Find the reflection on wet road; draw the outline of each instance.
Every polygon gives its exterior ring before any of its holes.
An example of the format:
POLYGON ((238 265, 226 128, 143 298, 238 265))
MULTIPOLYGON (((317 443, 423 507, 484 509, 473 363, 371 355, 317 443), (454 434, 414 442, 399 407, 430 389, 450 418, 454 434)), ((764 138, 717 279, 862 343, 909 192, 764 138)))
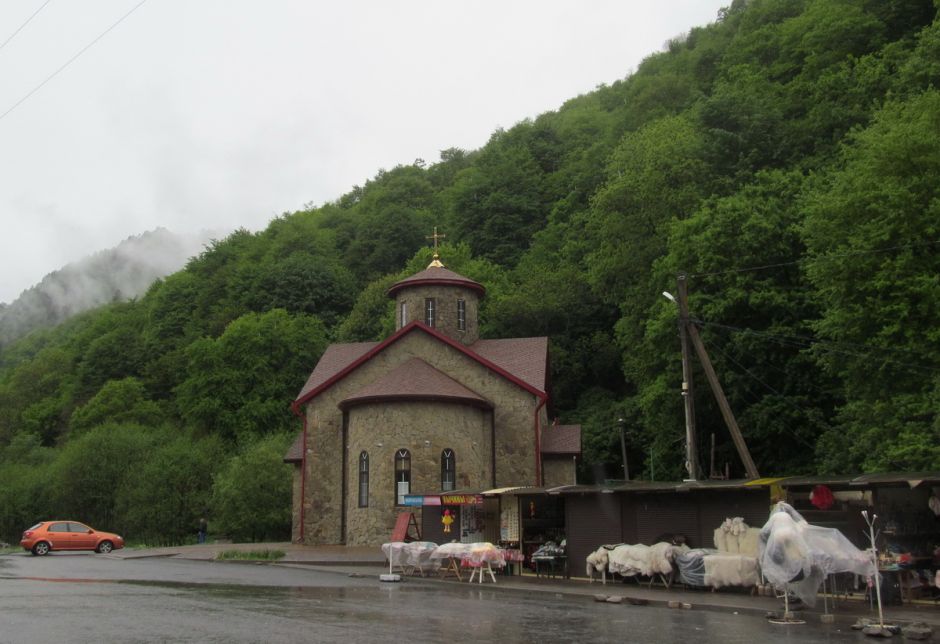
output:
POLYGON ((465 584, 407 579, 402 584, 383 584, 373 577, 351 577, 340 572, 278 566, 149 559, 132 561, 84 555, 55 555, 41 559, 19 555, 0 558, 0 642, 85 642, 94 640, 127 642, 180 641, 221 642, 357 642, 361 641, 462 642, 720 642, 724 644, 760 642, 860 642, 865 637, 836 625, 774 626, 759 617, 709 612, 595 603, 588 598, 514 592, 465 584))

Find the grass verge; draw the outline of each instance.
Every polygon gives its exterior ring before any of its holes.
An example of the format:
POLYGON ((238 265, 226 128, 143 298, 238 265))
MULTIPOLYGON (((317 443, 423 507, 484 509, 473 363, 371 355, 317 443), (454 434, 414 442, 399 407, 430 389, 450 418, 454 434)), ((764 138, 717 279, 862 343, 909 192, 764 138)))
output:
POLYGON ((260 561, 276 561, 282 559, 286 554, 280 550, 265 550, 253 550, 249 551, 227 550, 219 552, 214 559, 219 560, 237 560, 260 561))

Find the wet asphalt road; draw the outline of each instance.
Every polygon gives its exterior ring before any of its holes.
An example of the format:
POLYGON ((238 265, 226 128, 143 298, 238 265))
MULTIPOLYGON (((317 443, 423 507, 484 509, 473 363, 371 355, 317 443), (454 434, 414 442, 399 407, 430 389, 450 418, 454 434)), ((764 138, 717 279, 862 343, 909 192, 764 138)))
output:
POLYGON ((762 642, 863 642, 867 638, 841 624, 826 626, 817 622, 801 626, 776 626, 757 616, 594 603, 591 598, 508 591, 460 583, 409 579, 400 584, 382 584, 374 576, 352 577, 339 571, 286 566, 159 559, 125 560, 84 553, 68 553, 39 558, 23 555, 0 556, 0 643, 131 642, 469 642, 719 642, 723 644, 762 642))

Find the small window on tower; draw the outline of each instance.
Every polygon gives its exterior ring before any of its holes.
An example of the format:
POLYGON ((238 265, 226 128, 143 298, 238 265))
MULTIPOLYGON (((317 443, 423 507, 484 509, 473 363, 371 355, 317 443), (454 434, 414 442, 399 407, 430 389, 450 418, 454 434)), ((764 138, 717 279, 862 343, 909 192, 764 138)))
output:
POLYGON ((425 322, 428 326, 433 327, 435 326, 435 302, 434 298, 425 298, 425 322))
POLYGON ((461 299, 457 299, 457 318, 458 330, 465 331, 466 329, 466 321, 465 300, 461 299))
POLYGON ((399 328, 403 327, 408 323, 407 314, 407 302, 402 302, 400 306, 400 323, 399 328))

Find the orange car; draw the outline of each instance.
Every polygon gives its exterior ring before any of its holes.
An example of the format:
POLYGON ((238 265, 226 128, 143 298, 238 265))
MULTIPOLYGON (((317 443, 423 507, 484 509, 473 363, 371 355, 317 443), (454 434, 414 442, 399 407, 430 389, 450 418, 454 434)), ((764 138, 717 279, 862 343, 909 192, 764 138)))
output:
POLYGON ((124 547, 124 541, 122 537, 112 533, 97 531, 81 523, 73 521, 47 521, 38 523, 24 532, 20 543, 23 548, 35 555, 45 555, 52 550, 92 550, 96 552, 106 554, 115 549, 120 549, 124 547))

